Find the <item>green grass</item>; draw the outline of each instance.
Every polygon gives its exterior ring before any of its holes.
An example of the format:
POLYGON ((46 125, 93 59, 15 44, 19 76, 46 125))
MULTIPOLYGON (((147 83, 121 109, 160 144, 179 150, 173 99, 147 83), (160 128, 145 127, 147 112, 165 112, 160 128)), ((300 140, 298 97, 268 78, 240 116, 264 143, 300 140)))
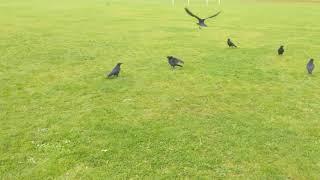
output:
POLYGON ((0 0, 0 179, 33 179, 56 178, 66 179, 131 178, 178 178, 279 179, 319 179, 320 175, 320 37, 320 4, 310 3, 225 0, 220 7, 212 2, 208 8, 203 1, 191 1, 191 10, 205 17, 221 9, 223 13, 208 23, 209 27, 199 31, 193 19, 185 14, 181 0, 173 8, 169 1, 141 0, 76 0, 60 1, 38 0, 0 0), (186 62, 184 68, 172 71, 167 63, 166 55, 173 55, 181 58, 186 62), (111 70, 117 62, 124 62, 123 69, 118 79, 108 80, 104 78, 105 72, 111 70), (305 69, 309 56, 315 58, 316 68, 313 76, 308 76, 305 69), (240 49, 228 49, 225 42, 229 36, 239 45, 240 49), (276 50, 283 43, 287 51, 284 57, 276 57, 276 50))

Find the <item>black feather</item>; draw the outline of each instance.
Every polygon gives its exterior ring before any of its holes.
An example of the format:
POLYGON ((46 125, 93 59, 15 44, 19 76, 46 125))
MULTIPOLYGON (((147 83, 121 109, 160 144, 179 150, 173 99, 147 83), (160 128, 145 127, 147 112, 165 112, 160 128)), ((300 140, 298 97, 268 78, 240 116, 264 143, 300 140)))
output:
POLYGON ((120 67, 122 63, 118 63, 113 69, 107 76, 108 78, 112 78, 110 77, 114 76, 118 77, 119 73, 120 73, 121 69, 120 67))

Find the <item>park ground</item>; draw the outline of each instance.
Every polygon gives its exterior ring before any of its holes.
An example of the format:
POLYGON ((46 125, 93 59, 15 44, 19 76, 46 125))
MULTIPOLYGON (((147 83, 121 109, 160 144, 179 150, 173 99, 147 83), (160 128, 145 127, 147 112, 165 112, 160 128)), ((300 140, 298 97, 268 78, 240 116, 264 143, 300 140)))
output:
POLYGON ((275 1, 223 0, 220 6, 214 1, 209 1, 209 6, 205 6, 205 1, 191 0, 190 9, 201 16, 206 16, 221 10, 221 14, 207 23, 209 27, 201 30, 195 25, 195 20, 184 12, 184 2, 177 0, 174 8, 169 0, 68 0, 64 1, 36 0, 0 0, 0 179, 105 179, 194 178, 201 177, 209 179, 320 179, 320 4, 316 1, 275 1), (171 70, 165 57, 169 55, 173 55, 186 61, 183 68, 171 70), (125 63, 118 79, 105 79, 104 74, 112 69, 117 62, 125 63), (312 76, 307 75, 305 67, 310 56, 315 59, 316 68, 312 76), (226 40, 229 36, 240 48, 232 49, 226 48, 226 40), (283 44, 286 49, 285 56, 276 56, 276 49, 283 44))

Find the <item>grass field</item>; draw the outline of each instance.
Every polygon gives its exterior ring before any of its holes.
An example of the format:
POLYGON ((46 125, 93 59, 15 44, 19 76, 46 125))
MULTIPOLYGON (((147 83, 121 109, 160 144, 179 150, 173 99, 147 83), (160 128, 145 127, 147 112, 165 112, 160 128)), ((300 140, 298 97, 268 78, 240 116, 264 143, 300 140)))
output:
POLYGON ((204 17, 220 10, 224 11, 217 18, 207 22, 209 28, 199 30, 195 21, 184 12, 184 4, 179 0, 174 8, 170 1, 140 0, 74 0, 60 1, 38 0, 0 0, 0 179, 44 179, 48 178, 75 179, 97 179, 110 178, 114 179, 167 178, 266 179, 320 179, 320 173, 320 10, 320 4, 307 2, 249 1, 225 0, 220 7, 212 1, 208 7, 200 0, 191 1, 190 9, 204 17), (167 55, 173 55, 185 60, 185 67, 172 71, 167 63, 167 55), (112 69, 117 62, 125 63, 118 79, 105 80, 104 74, 112 69), (316 69, 313 76, 307 75, 305 67, 309 57, 315 58, 316 69), (229 36, 241 47, 237 49, 228 49, 225 42, 229 36), (286 54, 282 57, 276 56, 276 50, 281 44, 285 44, 286 54))

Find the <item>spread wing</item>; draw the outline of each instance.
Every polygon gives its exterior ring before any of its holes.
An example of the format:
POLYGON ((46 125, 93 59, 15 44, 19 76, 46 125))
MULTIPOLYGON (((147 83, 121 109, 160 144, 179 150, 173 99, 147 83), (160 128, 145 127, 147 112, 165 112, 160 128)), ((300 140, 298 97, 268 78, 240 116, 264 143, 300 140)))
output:
POLYGON ((188 8, 185 8, 185 10, 189 15, 198 19, 198 20, 202 19, 192 13, 188 8))
POLYGON ((221 12, 220 10, 219 12, 211 16, 206 18, 207 19, 212 18, 218 16, 221 12))

